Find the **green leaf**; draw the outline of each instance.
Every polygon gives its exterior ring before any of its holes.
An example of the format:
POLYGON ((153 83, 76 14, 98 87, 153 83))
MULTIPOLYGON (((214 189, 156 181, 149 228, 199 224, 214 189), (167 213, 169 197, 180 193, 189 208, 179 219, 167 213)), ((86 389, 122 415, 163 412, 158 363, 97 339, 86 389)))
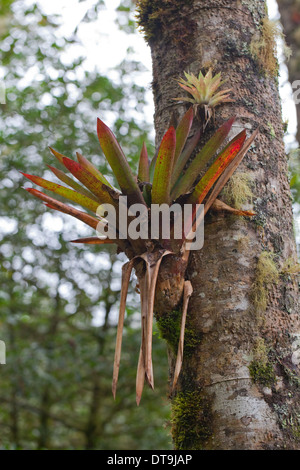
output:
POLYGON ((26 188, 26 191, 45 202, 45 205, 50 208, 72 216, 83 222, 94 229, 96 229, 99 220, 92 216, 86 213, 74 208, 51 197, 42 192, 37 190, 33 188, 26 188))
POLYGON ((116 138, 110 129, 98 118, 97 123, 97 131, 100 145, 106 158, 112 169, 120 187, 123 193, 128 196, 128 203, 140 203, 145 204, 142 194, 139 189, 137 182, 132 172, 124 154, 116 138))
POLYGON ((104 184, 110 187, 112 187, 111 185, 100 171, 89 161, 82 155, 78 152, 76 152, 76 154, 79 164, 100 181, 104 184))
POLYGON ((172 172, 171 186, 173 187, 182 173, 183 170, 188 161, 196 147, 198 143, 202 133, 199 129, 189 140, 174 166, 173 173, 172 172))
POLYGON ((138 176, 138 180, 141 182, 149 182, 149 163, 147 149, 145 143, 143 143, 142 149, 140 154, 139 163, 138 176))
POLYGON ((52 182, 50 182, 42 178, 37 176, 31 175, 21 172, 23 175, 34 183, 46 189, 64 197, 70 200, 75 203, 80 205, 90 210, 95 213, 96 213, 99 203, 88 197, 77 192, 73 190, 52 182))
POLYGON ((63 157, 63 163, 66 168, 83 184, 99 199, 99 203, 103 204, 105 203, 114 204, 113 200, 107 190, 103 189, 103 183, 78 163, 71 159, 67 157, 63 157))
POLYGON ((151 195, 152 185, 150 184, 145 184, 143 188, 143 196, 146 203, 149 208, 151 205, 151 195))
POLYGON ((223 172, 236 156, 242 147, 246 137, 246 131, 244 130, 236 136, 226 147, 219 155, 215 161, 210 167, 205 174, 201 179, 194 189, 192 193, 189 197, 187 201, 189 203, 194 203, 201 204, 210 189, 223 172))
POLYGON ((63 157, 65 157, 65 155, 64 155, 59 152, 55 150, 51 147, 49 147, 49 148, 51 152, 57 159, 62 165, 63 163, 63 157))
POLYGON ((191 106, 188 111, 185 114, 179 123, 176 129, 176 147, 175 152, 174 163, 176 163, 183 150, 193 122, 193 109, 191 106))
POLYGON ((175 153, 176 143, 176 133, 174 127, 170 127, 163 137, 158 153, 156 162, 155 166, 152 189, 152 204, 170 203, 170 195, 171 179, 173 167, 175 153))
POLYGON ((200 172, 214 155, 218 149, 222 144, 228 135, 233 123, 236 118, 232 118, 224 123, 204 146, 201 151, 197 154, 184 174, 176 183, 172 190, 171 197, 172 195, 172 199, 177 199, 181 195, 187 193, 193 185, 198 176, 200 172))
POLYGON ((157 149, 150 163, 149 170, 149 178, 151 183, 153 183, 153 180, 155 168, 156 163, 157 159, 158 151, 157 149))
POLYGON ((62 171, 50 165, 47 165, 48 167, 57 177, 59 179, 66 184, 71 187, 76 191, 88 197, 97 201, 98 203, 98 199, 91 193, 80 185, 75 181, 68 176, 62 171))

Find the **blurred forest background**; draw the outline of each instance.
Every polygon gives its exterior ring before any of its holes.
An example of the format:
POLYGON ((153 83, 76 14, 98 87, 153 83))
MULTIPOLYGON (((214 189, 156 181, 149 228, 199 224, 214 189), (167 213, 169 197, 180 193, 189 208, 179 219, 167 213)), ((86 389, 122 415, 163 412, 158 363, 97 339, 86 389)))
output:
MULTIPOLYGON (((67 19, 59 13, 48 15, 41 2, 30 0, 1 0, 0 7, 0 76, 6 86, 6 103, 0 105, 1 194, 0 203, 0 339, 6 342, 6 365, 0 365, 0 449, 157 449, 172 449, 172 442, 168 431, 169 411, 167 396, 168 365, 165 345, 157 332, 154 337, 155 392, 145 390, 139 409, 135 402, 135 377, 140 338, 139 323, 139 301, 132 282, 129 296, 119 384, 116 401, 112 399, 111 386, 122 260, 122 256, 98 246, 73 245, 69 240, 91 234, 85 226, 62 214, 54 213, 24 191, 23 187, 31 186, 18 171, 52 178, 46 165, 53 161, 48 145, 73 158, 77 150, 94 162, 106 175, 108 171, 102 156, 96 133, 96 118, 100 117, 112 127, 132 165, 136 165, 142 141, 146 141, 150 155, 154 153, 149 72, 139 60, 134 48, 138 34, 134 20, 134 3, 130 0, 115 1, 115 30, 120 38, 125 34, 129 45, 123 58, 117 66, 107 67, 104 61, 107 44, 97 29, 97 22, 110 2, 102 0, 71 0, 80 6, 80 14, 75 26, 66 36, 61 27, 67 19), (94 42, 97 67, 87 63, 87 51, 80 41, 80 33, 90 30, 98 32, 90 44, 94 42)), ((291 154, 291 176, 296 212, 300 198, 299 160, 294 140, 289 139, 287 146, 291 154)))

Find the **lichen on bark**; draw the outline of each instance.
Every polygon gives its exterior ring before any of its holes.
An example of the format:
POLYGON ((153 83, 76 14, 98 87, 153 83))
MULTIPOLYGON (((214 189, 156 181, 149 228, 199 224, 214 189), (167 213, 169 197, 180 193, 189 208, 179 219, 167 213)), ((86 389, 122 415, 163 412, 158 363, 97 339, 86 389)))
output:
POLYGON ((274 253, 263 251, 258 258, 254 282, 253 283, 251 296, 256 315, 259 317, 266 311, 268 303, 269 293, 269 289, 273 284, 277 284, 279 277, 279 272, 275 262, 275 257, 274 253))
POLYGON ((242 172, 238 171, 233 174, 221 193, 225 197, 225 202, 234 208, 241 209, 245 203, 251 204, 254 196, 252 189, 254 184, 254 180, 253 175, 248 172, 242 172))
POLYGON ((280 25, 277 21, 271 20, 266 16, 262 21, 262 23, 259 31, 254 35, 250 44, 250 50, 253 57, 257 61, 260 68, 263 72, 272 75, 270 76, 275 76, 278 74, 279 68, 276 52, 277 48, 276 41, 279 38, 284 39, 281 29, 280 25))

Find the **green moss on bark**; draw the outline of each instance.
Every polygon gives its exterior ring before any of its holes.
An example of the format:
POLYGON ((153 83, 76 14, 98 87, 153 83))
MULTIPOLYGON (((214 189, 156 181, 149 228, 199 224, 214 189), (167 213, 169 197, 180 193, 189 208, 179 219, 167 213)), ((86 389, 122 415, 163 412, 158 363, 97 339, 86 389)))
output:
POLYGON ((271 386, 275 383, 276 377, 273 369, 273 365, 269 362, 267 364, 263 364, 255 360, 253 361, 252 361, 249 367, 250 374, 254 382, 264 386, 270 387, 271 386))
POLYGON ((172 400, 172 414, 171 418, 172 430, 172 434, 175 450, 201 450, 212 434, 211 422, 213 422, 212 417, 211 404, 207 398, 203 398, 200 390, 193 390, 195 391, 181 392, 172 400))
MULTIPOLYGON (((177 352, 179 339, 180 335, 181 321, 182 314, 180 310, 176 310, 160 315, 156 315, 157 324, 161 337, 165 340, 175 356, 176 356, 177 352)), ((184 357, 190 357, 193 353, 195 349, 201 342, 201 337, 196 333, 195 329, 188 325, 188 321, 185 328, 184 345, 184 357)))
POLYGON ((249 368, 250 375, 255 383, 265 386, 270 387, 274 384, 276 380, 276 376, 274 370, 273 365, 270 361, 268 355, 268 349, 263 338, 259 338, 256 340, 255 347, 253 353, 253 360, 250 365, 249 368))

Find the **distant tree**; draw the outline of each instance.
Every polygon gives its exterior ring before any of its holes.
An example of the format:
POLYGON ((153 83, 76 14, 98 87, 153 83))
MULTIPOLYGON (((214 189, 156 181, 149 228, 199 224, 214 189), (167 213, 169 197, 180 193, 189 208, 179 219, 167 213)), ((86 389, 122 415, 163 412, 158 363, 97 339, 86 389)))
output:
MULTIPOLYGON (((289 78, 293 91, 293 95, 296 107, 297 122, 296 145, 298 142, 298 149, 293 148, 289 149, 289 164, 291 175, 291 184, 292 192, 295 202, 299 203, 300 199, 300 152, 299 148, 300 138, 300 59, 300 23, 299 2, 292 0, 279 0, 277 1, 280 14, 280 20, 282 24, 286 44, 290 49, 290 56, 286 63, 289 78)), ((298 217, 298 212, 296 209, 296 213, 298 217)))
POLYGON ((300 45, 300 15, 299 2, 296 0, 277 0, 277 2, 285 35, 287 44, 291 49, 292 54, 290 58, 287 62, 287 66, 289 75, 289 80, 294 87, 293 90, 296 97, 298 97, 296 106, 298 126, 296 137, 299 144, 300 144, 300 103, 299 105, 300 97, 300 45))

